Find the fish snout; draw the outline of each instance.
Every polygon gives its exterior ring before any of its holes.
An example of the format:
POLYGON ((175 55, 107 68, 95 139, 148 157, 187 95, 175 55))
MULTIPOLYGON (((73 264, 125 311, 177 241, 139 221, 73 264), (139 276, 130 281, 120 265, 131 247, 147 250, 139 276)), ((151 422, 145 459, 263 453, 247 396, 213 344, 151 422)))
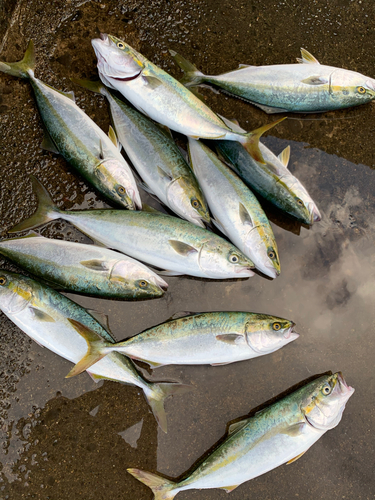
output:
POLYGON ((292 323, 292 324, 284 333, 284 338, 288 340, 290 342, 296 340, 298 337, 299 339, 299 334, 294 330, 295 324, 296 323, 292 323))
POLYGON ((375 93, 375 81, 374 79, 370 79, 368 80, 367 80, 365 84, 368 89, 375 93))
POLYGON ((308 207, 310 215, 311 221, 311 223, 318 222, 321 220, 321 215, 317 207, 314 202, 309 202, 308 207))

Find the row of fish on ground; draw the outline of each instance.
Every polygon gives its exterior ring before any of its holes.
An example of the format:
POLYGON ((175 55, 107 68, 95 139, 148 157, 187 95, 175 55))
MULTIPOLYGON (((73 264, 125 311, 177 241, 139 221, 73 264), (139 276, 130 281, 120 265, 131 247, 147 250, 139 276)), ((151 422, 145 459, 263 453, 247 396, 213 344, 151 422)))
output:
MULTIPOLYGON (((250 66, 216 77, 205 76, 178 54, 171 53, 187 74, 180 83, 117 37, 102 35, 93 41, 101 82, 77 81, 82 85, 107 97, 114 126, 107 135, 75 104, 73 94, 57 91, 34 77, 34 50, 31 42, 23 60, 17 63, 0 63, 0 71, 30 80, 46 131, 42 147, 60 154, 109 200, 129 210, 63 211, 54 204, 49 194, 34 176, 31 181, 40 202, 36 214, 9 231, 14 232, 33 228, 57 218, 65 219, 96 241, 126 255, 101 247, 48 239, 31 232, 27 237, 0 241, 0 252, 31 273, 63 289, 105 297, 138 299, 162 295, 167 284, 160 276, 183 274, 216 279, 250 277, 254 267, 274 279, 280 272, 279 256, 272 230, 259 202, 246 185, 286 213, 309 225, 320 219, 320 213, 305 189, 287 168, 290 152, 289 146, 277 157, 258 140, 274 123, 247 133, 235 122, 215 114, 186 87, 208 83, 259 106, 268 113, 288 111, 322 111, 356 105, 375 98, 374 81, 357 73, 321 65, 306 51, 302 50, 302 65, 250 66), (149 209, 143 210, 138 185, 186 221, 149 209), (174 142, 168 128, 189 136, 190 167, 174 142), (212 222, 234 245, 203 227, 212 222), (141 178, 131 170, 121 153, 122 145, 141 178), (136 110, 112 93, 116 89, 132 103, 136 110), (211 140, 220 157, 198 139, 211 140), (134 258, 160 269, 155 272, 134 258)), ((0 307, 9 318, 37 342, 76 364, 68 376, 87 370, 94 380, 107 379, 133 384, 142 389, 162 429, 166 432, 165 397, 189 389, 179 384, 149 382, 141 376, 129 358, 141 360, 153 367, 169 364, 226 364, 270 353, 298 338, 292 321, 268 315, 244 312, 197 313, 178 317, 116 344, 102 318, 92 311, 87 311, 53 289, 32 279, 2 270, 0 278, 0 307)), ((229 492, 245 481, 299 457, 325 432, 338 424, 347 401, 354 390, 346 384, 341 373, 320 377, 253 416, 230 426, 227 439, 185 479, 177 483, 137 469, 129 469, 130 473, 152 488, 156 499, 171 499, 180 491, 193 488, 222 488, 229 492)))

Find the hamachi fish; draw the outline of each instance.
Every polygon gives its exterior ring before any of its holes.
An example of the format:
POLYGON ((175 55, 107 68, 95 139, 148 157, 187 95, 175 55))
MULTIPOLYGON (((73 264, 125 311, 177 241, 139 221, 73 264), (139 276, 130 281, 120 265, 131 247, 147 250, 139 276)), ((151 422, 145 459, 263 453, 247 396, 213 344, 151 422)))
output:
POLYGON ((55 286, 60 286, 63 290, 104 297, 126 299, 137 299, 159 297, 163 294, 168 285, 163 279, 145 265, 120 253, 101 247, 73 242, 46 238, 33 232, 25 237, 5 240, 0 241, 0 254, 8 258, 29 272, 55 286))
POLYGON ((372 101, 375 97, 375 80, 354 71, 323 65, 305 49, 301 49, 301 58, 297 59, 300 64, 289 64, 258 66, 250 66, 242 65, 236 70, 215 76, 204 75, 193 65, 174 51, 170 51, 175 60, 185 73, 181 82, 188 87, 204 84, 209 84, 225 92, 250 102, 269 114, 287 112, 321 112, 340 109, 360 105, 372 101))
POLYGON ((0 62, 0 71, 18 77, 28 79, 33 89, 37 104, 45 130, 45 136, 42 144, 42 148, 62 155, 80 174, 109 200, 125 208, 132 209, 141 208, 142 204, 134 176, 128 164, 120 153, 116 136, 111 127, 108 137, 75 103, 73 92, 64 92, 57 90, 38 79, 34 76, 35 61, 34 46, 31 40, 22 61, 15 63, 0 62))
POLYGON ((196 139, 201 138, 218 140, 222 139, 241 142, 251 155, 258 161, 263 162, 263 158, 258 146, 260 136, 279 122, 272 123, 248 133, 238 133, 233 131, 204 103, 184 86, 170 75, 155 65, 134 49, 117 37, 101 33, 101 38, 91 40, 98 60, 97 65, 100 79, 107 86, 118 91, 140 111, 157 122, 175 131, 196 139))
POLYGON ((110 248, 118 250, 136 259, 164 270, 167 274, 174 275, 183 274, 214 279, 241 278, 253 276, 251 269, 254 265, 251 260, 230 243, 215 234, 186 221, 157 212, 112 210, 63 211, 57 208, 49 194, 36 178, 32 176, 32 183, 39 200, 39 205, 35 214, 30 218, 20 223, 8 232, 12 233, 34 228, 54 219, 61 218, 71 223, 81 231, 96 241, 110 248))
MULTIPOLYGON (((0 269, 0 310, 27 335, 40 345, 74 363, 78 362, 86 352, 87 346, 85 341, 68 320, 68 318, 74 318, 89 327, 92 334, 96 339, 104 339, 108 342, 114 342, 113 338, 103 326, 85 309, 58 292, 30 278, 0 269)), ((131 361, 126 357, 117 353, 111 353, 88 370, 89 375, 97 382, 103 379, 116 381, 136 386, 143 390, 145 396, 161 428, 166 432, 167 424, 164 403, 166 398, 174 393, 186 391, 188 387, 177 384, 166 384, 147 381, 140 375, 131 361)))
POLYGON ((339 372, 332 375, 324 375, 305 385, 279 401, 258 412, 253 416, 230 425, 227 438, 186 477, 178 482, 171 481, 152 473, 133 468, 128 469, 129 473, 152 489, 155 500, 172 500, 179 492, 194 489, 203 489, 220 488, 229 493, 243 483, 263 474, 285 463, 292 463, 300 457, 329 430, 337 426, 341 420, 347 401, 354 394, 354 389, 346 384, 343 375, 339 372))

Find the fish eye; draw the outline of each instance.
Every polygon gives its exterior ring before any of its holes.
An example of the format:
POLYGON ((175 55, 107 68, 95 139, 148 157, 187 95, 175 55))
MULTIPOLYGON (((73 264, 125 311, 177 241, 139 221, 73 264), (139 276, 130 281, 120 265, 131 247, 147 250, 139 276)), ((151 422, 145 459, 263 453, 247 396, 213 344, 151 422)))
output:
POLYGON ((144 288, 148 286, 148 282, 146 280, 142 280, 139 282, 139 286, 142 288, 144 288))
POLYGON ((117 189, 117 190, 120 195, 124 195, 126 194, 126 190, 123 186, 119 186, 117 189))
POLYGON ((239 260, 238 256, 234 254, 232 254, 229 258, 230 262, 233 263, 237 263, 239 260))
POLYGON ((302 200, 298 198, 296 198, 296 201, 299 206, 304 206, 304 204, 302 200))
POLYGON ((198 208, 200 204, 199 203, 195 198, 194 200, 192 200, 191 204, 193 207, 194 208, 198 208))
POLYGON ((278 331, 281 329, 281 324, 277 322, 274 322, 272 326, 273 330, 278 331))
POLYGON ((276 255, 274 251, 270 250, 267 255, 268 255, 269 258, 273 260, 274 258, 275 260, 276 255))
POLYGON ((2 286, 6 284, 7 282, 7 278, 5 276, 1 276, 0 279, 0 286, 2 286))
POLYGON ((324 395, 328 395, 330 394, 332 390, 331 386, 327 384, 323 387, 322 391, 324 395))
POLYGON ((366 89, 364 87, 360 86, 358 87, 357 88, 358 93, 362 94, 366 93, 366 89))
POLYGON ((122 42, 118 42, 117 45, 118 48, 123 49, 125 46, 126 45, 122 42))

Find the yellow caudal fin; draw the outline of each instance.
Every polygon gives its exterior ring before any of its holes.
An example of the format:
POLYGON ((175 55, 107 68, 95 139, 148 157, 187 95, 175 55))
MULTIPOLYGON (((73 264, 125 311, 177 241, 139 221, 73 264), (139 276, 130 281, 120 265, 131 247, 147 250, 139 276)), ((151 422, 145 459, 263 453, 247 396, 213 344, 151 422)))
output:
POLYGON ((108 352, 105 348, 112 345, 112 344, 106 342, 94 331, 78 321, 68 317, 69 322, 73 327, 86 341, 88 346, 88 350, 86 354, 71 370, 65 378, 69 378, 79 374, 86 370, 105 356, 108 352))
POLYGON ((269 124, 265 125, 242 136, 244 138, 240 141, 245 148, 255 161, 264 164, 266 163, 261 152, 259 148, 259 139, 264 133, 272 128, 287 118, 285 117, 269 124))
POLYGON ((177 494, 172 491, 177 484, 164 478, 152 473, 146 472, 139 469, 131 468, 126 470, 137 479, 141 482, 148 486, 153 491, 154 495, 154 500, 172 500, 175 496, 177 494))
POLYGON ((31 39, 22 60, 17 62, 12 63, 4 62, 0 62, 0 71, 17 77, 24 78, 29 78, 29 71, 33 72, 35 65, 35 54, 34 45, 31 39))

